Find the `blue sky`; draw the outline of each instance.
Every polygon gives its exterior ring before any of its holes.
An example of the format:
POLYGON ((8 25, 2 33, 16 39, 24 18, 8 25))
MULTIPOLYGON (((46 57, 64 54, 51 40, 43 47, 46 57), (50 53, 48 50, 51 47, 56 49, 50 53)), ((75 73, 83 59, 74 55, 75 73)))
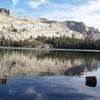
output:
POLYGON ((15 16, 23 16, 35 18, 46 18, 52 20, 57 20, 61 21, 68 20, 81 21, 85 23, 85 24, 90 26, 94 26, 100 29, 100 0, 0 0, 0 7, 7 8, 11 10, 11 14, 15 16))

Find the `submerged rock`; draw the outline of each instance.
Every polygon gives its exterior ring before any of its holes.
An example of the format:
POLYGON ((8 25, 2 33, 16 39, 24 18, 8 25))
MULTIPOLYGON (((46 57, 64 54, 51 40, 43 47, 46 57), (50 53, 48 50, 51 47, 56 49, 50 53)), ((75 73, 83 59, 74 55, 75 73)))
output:
POLYGON ((86 82, 85 83, 87 86, 96 87, 97 83, 97 79, 96 76, 86 76, 86 82))

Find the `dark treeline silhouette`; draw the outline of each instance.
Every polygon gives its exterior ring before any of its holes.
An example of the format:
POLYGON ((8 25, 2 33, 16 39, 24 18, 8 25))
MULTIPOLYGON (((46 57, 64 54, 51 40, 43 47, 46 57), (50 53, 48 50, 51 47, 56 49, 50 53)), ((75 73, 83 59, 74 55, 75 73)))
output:
POLYGON ((30 37, 30 38, 25 40, 21 40, 15 41, 11 39, 12 38, 7 39, 2 36, 0 39, 0 46, 19 47, 37 47, 41 45, 49 44, 53 46, 50 47, 56 48, 71 49, 95 49, 99 50, 100 48, 100 38, 99 40, 95 40, 95 41, 91 39, 88 38, 84 39, 77 39, 73 37, 71 38, 65 36, 57 37, 46 37, 42 35, 43 36, 39 36, 36 38, 30 37))
POLYGON ((44 44, 50 44, 54 47, 52 48, 57 48, 72 49, 100 49, 100 40, 96 40, 96 41, 93 40, 88 38, 84 39, 80 39, 65 37, 67 36, 57 37, 51 37, 53 38, 48 37, 48 38, 44 36, 38 36, 36 40, 42 42, 44 44))
POLYGON ((37 42, 34 38, 30 37, 29 39, 24 39, 26 40, 22 39, 18 40, 13 40, 12 38, 6 39, 3 35, 0 39, 0 46, 13 47, 33 47, 38 44, 39 44, 38 41, 37 42))

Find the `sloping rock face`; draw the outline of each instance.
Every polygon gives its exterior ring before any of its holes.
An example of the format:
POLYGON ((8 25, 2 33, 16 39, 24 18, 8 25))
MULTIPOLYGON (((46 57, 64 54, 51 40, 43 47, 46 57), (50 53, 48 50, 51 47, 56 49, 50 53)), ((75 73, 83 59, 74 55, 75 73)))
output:
POLYGON ((42 18, 38 19, 25 18, 24 16, 24 18, 20 18, 14 17, 9 15, 9 16, 2 14, 0 14, 0 37, 2 37, 2 36, 7 39, 11 38, 12 39, 17 41, 22 40, 29 39, 31 37, 35 38, 39 36, 43 36, 41 35, 48 37, 57 37, 66 36, 72 38, 83 39, 87 37, 95 39, 99 39, 100 37, 100 32, 96 29, 91 27, 87 27, 84 23, 80 22, 70 21, 60 22, 54 21, 50 21, 46 19, 42 18))
POLYGON ((0 13, 2 14, 9 15, 10 13, 10 11, 4 8, 0 8, 0 13))
POLYGON ((66 21, 62 23, 66 23, 65 24, 70 30, 81 33, 85 38, 95 39, 94 40, 100 39, 100 34, 99 30, 93 27, 88 27, 82 22, 69 21, 66 21))
POLYGON ((86 31, 86 27, 84 23, 80 22, 71 21, 67 21, 65 22, 67 26, 70 30, 76 31, 74 32, 85 33, 86 31))

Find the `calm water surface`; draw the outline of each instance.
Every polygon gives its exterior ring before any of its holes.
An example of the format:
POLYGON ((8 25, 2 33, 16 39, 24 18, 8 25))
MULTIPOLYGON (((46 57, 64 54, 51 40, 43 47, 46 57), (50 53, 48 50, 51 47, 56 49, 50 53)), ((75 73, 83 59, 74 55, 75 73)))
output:
POLYGON ((100 53, 72 52, 62 51, 36 50, 10 50, 5 50, 1 49, 0 52, 0 100, 100 100, 100 53), (97 85, 94 87, 92 87, 85 85, 86 80, 85 79, 86 76, 95 76, 97 79, 97 85))

